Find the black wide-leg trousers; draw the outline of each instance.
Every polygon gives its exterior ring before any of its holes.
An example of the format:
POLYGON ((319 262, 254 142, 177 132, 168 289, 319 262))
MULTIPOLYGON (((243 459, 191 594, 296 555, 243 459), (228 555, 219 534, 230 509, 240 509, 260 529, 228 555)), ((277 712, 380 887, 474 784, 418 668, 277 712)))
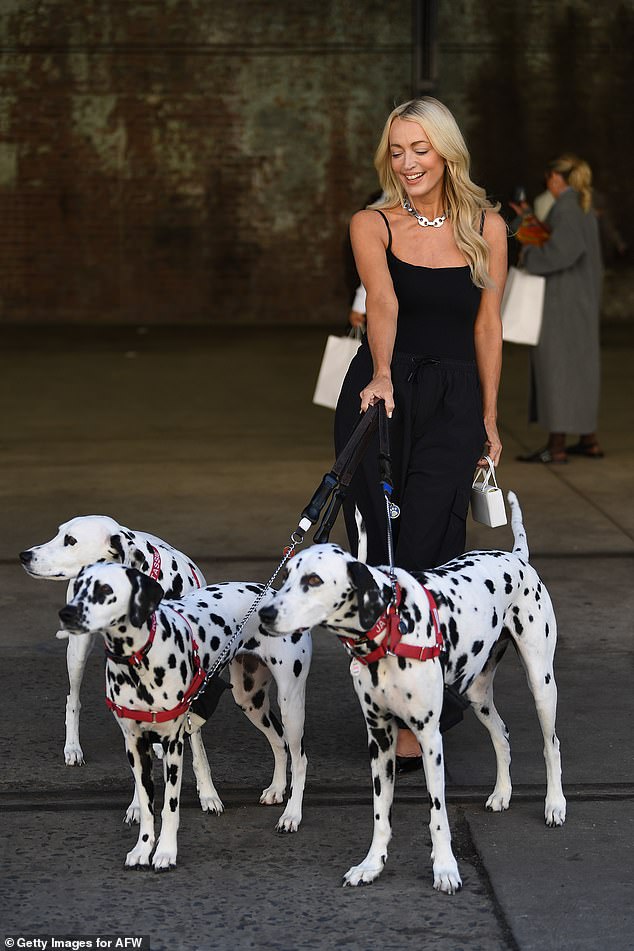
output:
MULTIPOLYGON (((392 522, 396 565, 407 570, 422 570, 440 565, 463 553, 466 539, 466 523, 471 485, 476 464, 483 452, 486 435, 482 415, 481 391, 475 363, 409 354, 395 353, 392 363, 395 408, 389 427, 394 484, 393 500, 401 509, 401 515, 392 522)), ((368 536, 368 564, 377 565, 388 563, 385 499, 379 483, 378 438, 376 433, 351 482, 344 505, 344 515, 351 551, 357 553, 358 537, 354 510, 357 505, 363 518, 368 536)), ((335 450, 338 455, 359 420, 360 392, 371 380, 373 372, 370 350, 365 339, 352 362, 344 382, 335 414, 335 450)))

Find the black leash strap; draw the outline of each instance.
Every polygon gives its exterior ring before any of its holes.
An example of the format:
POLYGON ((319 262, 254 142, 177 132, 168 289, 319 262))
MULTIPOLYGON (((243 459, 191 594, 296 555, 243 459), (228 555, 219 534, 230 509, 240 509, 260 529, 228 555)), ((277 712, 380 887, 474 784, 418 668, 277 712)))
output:
POLYGON ((348 441, 339 454, 330 472, 326 474, 301 516, 299 530, 303 535, 319 518, 324 507, 329 502, 328 506, 314 537, 315 544, 326 543, 344 500, 353 475, 366 452, 373 435, 378 427, 379 441, 379 471, 381 486, 384 492, 391 496, 393 486, 388 431, 388 423, 384 400, 371 405, 360 418, 348 441))

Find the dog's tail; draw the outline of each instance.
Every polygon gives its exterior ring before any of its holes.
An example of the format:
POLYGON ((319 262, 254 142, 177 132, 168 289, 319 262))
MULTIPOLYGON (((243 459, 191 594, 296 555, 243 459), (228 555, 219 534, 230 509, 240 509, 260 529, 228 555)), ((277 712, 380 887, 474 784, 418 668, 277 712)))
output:
POLYGON ((522 512, 517 497, 514 492, 509 491, 507 497, 511 510, 511 525, 514 536, 514 545, 513 552, 528 562, 529 552, 527 538, 523 523, 522 512))
POLYGON ((357 560, 363 563, 367 563, 367 533, 364 522, 358 507, 355 506, 355 518, 358 535, 358 545, 357 560))

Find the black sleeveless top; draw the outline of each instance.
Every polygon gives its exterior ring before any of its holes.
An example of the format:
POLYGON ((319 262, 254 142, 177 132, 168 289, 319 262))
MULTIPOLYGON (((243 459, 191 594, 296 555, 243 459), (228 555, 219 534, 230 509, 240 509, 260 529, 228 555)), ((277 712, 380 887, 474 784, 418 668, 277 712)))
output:
MULTIPOLYGON (((422 355, 465 361, 475 361, 474 325, 480 303, 481 289, 473 285, 469 266, 433 268, 409 264, 396 257, 391 250, 392 236, 387 217, 379 210, 388 228, 389 239, 386 251, 387 262, 398 303, 397 331, 394 352, 422 355)), ((482 234, 484 220, 483 212, 480 229, 482 234)))

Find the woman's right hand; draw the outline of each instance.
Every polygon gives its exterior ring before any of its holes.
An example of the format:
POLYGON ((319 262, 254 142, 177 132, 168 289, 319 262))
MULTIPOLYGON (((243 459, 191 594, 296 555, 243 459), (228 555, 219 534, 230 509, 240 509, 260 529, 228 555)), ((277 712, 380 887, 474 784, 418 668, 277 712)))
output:
POLYGON ((379 400, 384 400, 387 417, 391 419, 394 408, 394 403, 393 388, 390 373, 376 374, 367 386, 360 392, 361 402, 361 412, 366 412, 370 405, 374 405, 379 400))

